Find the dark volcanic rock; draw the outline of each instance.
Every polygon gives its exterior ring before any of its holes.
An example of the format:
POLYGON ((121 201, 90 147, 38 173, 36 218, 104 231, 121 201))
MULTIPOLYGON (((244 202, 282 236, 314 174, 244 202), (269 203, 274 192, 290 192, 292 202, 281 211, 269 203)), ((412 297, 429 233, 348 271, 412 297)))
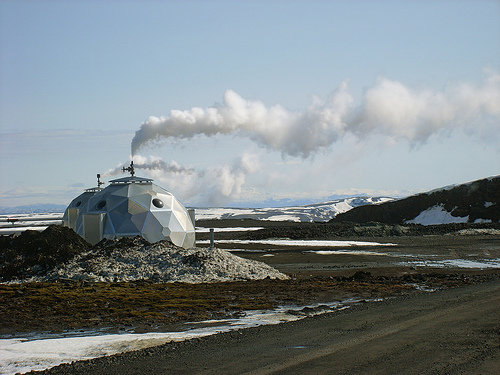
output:
POLYGON ((91 245, 85 241, 71 229, 63 226, 51 225, 42 232, 28 230, 17 236, 0 236, 0 281, 4 282, 11 280, 20 279, 43 274, 49 269, 70 259, 76 255, 89 249, 91 245))

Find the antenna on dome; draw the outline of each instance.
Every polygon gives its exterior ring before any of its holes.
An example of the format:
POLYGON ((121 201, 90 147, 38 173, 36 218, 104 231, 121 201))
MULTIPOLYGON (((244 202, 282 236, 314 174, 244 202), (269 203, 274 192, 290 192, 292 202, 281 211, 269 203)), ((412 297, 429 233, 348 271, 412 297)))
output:
POLYGON ((133 162, 132 160, 129 167, 123 167, 122 170, 124 172, 129 172, 131 175, 133 177, 135 173, 134 164, 133 166, 133 162))
POLYGON ((97 174, 97 188, 100 189, 101 185, 104 185, 104 181, 103 183, 100 179, 101 175, 99 174, 97 174))

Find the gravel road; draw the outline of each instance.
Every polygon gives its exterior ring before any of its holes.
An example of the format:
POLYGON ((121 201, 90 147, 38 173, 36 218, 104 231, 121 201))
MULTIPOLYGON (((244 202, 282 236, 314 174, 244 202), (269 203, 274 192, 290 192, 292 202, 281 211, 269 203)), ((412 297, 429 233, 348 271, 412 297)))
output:
POLYGON ((500 281, 495 281, 396 298, 380 302, 370 302, 348 309, 290 323, 246 329, 178 343, 172 343, 149 349, 60 366, 43 372, 47 374, 203 374, 370 374, 497 374, 500 368, 500 281))

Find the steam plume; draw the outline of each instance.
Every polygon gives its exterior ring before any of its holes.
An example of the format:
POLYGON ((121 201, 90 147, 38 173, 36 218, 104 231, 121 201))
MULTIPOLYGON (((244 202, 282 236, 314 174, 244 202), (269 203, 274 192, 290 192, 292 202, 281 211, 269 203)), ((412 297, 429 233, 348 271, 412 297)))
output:
POLYGON ((222 105, 208 108, 194 108, 184 111, 172 110, 169 116, 156 117, 152 116, 142 124, 132 140, 132 155, 136 154, 142 147, 170 139, 189 139, 197 135, 214 136, 220 134, 231 134, 252 139, 262 146, 291 156, 306 158, 319 151, 328 148, 348 133, 363 138, 376 134, 406 140, 412 144, 425 142, 431 136, 440 132, 460 128, 471 131, 478 131, 477 120, 492 125, 497 131, 500 112, 500 75, 490 71, 481 86, 476 86, 470 83, 462 83, 450 86, 439 92, 430 89, 412 90, 399 82, 380 78, 374 87, 365 92, 360 106, 356 107, 345 81, 338 87, 327 101, 316 99, 304 112, 291 112, 278 105, 267 107, 261 102, 246 100, 232 90, 225 91, 222 105))
MULTIPOLYGON (((160 171, 164 173, 173 174, 187 174, 187 175, 195 173, 195 169, 186 168, 173 161, 170 164, 162 160, 161 158, 152 156, 151 155, 149 159, 140 155, 136 155, 134 158, 134 168, 152 171, 160 171)), ((114 168, 108 170, 103 173, 103 177, 113 176, 123 173, 122 167, 128 167, 128 163, 123 164, 119 164, 114 168)))
MULTIPOLYGON (((162 182, 168 184, 170 190, 175 191, 177 196, 183 200, 187 200, 197 196, 203 196, 204 202, 213 205, 220 205, 228 202, 240 196, 248 174, 253 173, 260 168, 259 160, 257 155, 249 153, 243 153, 243 155, 234 160, 231 164, 220 166, 216 166, 202 170, 196 170, 193 168, 187 168, 178 164, 174 161, 168 163, 158 157, 150 156, 149 158, 139 155, 134 155, 134 168, 147 170, 148 174, 154 179, 162 182)), ((127 162, 119 165, 103 173, 103 177, 107 177, 124 173, 121 168, 129 166, 127 162)))

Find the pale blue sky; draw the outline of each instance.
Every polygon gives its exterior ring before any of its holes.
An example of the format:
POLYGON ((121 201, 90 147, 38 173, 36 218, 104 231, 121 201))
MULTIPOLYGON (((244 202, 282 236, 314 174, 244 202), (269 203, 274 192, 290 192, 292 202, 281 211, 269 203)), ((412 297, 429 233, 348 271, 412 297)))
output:
POLYGON ((342 83, 346 81, 352 104, 343 121, 348 124, 324 145, 313 144, 307 159, 288 153, 285 145, 278 146, 267 132, 262 139, 249 129, 208 138, 199 131, 193 138, 165 139, 160 145, 142 148, 139 153, 150 162, 152 156, 196 171, 188 175, 142 171, 138 175, 150 175, 160 185, 173 192, 186 204, 201 205, 220 204, 233 205, 283 199, 317 200, 331 195, 360 193, 401 195, 500 174, 500 111, 498 75, 500 71, 500 1, 84 1, 3 1, 0 9, 0 207, 41 202, 66 204, 83 189, 95 185, 95 174, 128 162, 133 135, 150 116, 170 116, 170 111, 225 106, 224 92, 231 90, 248 102, 260 101, 267 109, 279 104, 289 115, 308 112, 317 100, 328 102, 342 83), (417 123, 430 123, 439 117, 432 130, 403 123, 367 107, 379 88, 399 88, 399 84, 413 94, 411 101, 400 101, 401 89, 382 97, 404 120, 419 110, 417 123), (450 109, 445 114, 433 112, 443 96, 450 109), (476 97, 483 101, 465 111, 463 102, 474 103, 476 97), (351 118, 361 112, 366 121, 360 124, 351 118), (441 119, 450 111, 455 114, 450 121, 441 119))

